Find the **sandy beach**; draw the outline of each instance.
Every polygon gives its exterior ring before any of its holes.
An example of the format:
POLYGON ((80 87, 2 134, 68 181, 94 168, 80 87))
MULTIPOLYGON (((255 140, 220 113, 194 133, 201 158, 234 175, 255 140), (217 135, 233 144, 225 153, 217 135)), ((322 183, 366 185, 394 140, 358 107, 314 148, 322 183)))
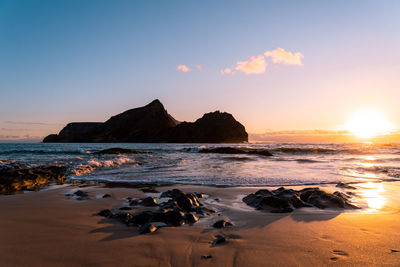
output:
POLYGON ((0 196, 0 257, 2 266, 19 266, 23 265, 36 266, 168 266, 291 266, 354 265, 359 266, 390 265, 394 266, 400 264, 400 233, 399 216, 400 202, 394 198, 400 189, 399 183, 382 183, 379 197, 384 199, 384 205, 378 210, 365 209, 345 212, 307 208, 298 209, 291 213, 276 214, 256 210, 245 205, 241 200, 244 195, 254 192, 259 188, 230 187, 226 188, 181 185, 137 188, 112 188, 101 186, 90 186, 79 188, 89 193, 90 198, 86 200, 73 199, 64 194, 78 189, 76 185, 69 184, 59 187, 48 188, 39 192, 29 192, 21 194, 0 196), (192 226, 186 225, 179 227, 163 227, 152 233, 140 235, 135 227, 129 227, 115 220, 94 215, 104 208, 119 208, 127 196, 136 197, 154 196, 171 188, 178 188, 186 192, 204 192, 207 196, 203 201, 218 211, 215 215, 204 218, 192 226), (222 218, 231 221, 235 226, 220 229, 211 228, 212 223, 222 218), (217 235, 226 236, 226 242, 218 245, 212 245, 217 235), (111 198, 98 198, 105 193, 111 194, 111 198))

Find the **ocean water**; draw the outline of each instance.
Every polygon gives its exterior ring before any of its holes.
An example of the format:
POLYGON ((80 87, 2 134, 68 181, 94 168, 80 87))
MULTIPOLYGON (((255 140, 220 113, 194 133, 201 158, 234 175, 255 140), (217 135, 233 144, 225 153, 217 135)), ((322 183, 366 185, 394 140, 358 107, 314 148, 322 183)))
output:
POLYGON ((276 143, 252 143, 223 145, 217 144, 169 144, 127 143, 99 144, 85 143, 81 144, 71 143, 60 144, 24 143, 0 143, 0 168, 4 168, 17 162, 31 167, 47 165, 60 165, 68 167, 68 179, 74 179, 104 181, 193 184, 200 185, 239 186, 269 186, 334 184, 339 182, 354 183, 369 181, 395 181, 400 180, 400 144, 310 144, 276 143), (225 146, 249 149, 266 149, 273 153, 272 157, 253 155, 204 154, 197 152, 203 148, 211 148, 225 146), (97 155, 92 152, 112 147, 128 148, 152 153, 116 155, 97 155))

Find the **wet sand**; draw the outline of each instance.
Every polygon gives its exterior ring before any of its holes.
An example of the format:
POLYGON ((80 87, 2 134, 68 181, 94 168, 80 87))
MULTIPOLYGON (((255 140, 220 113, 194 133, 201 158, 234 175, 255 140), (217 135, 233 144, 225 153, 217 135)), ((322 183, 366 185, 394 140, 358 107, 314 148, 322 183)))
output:
POLYGON ((2 266, 86 266, 91 265, 104 266, 288 266, 355 265, 359 266, 378 265, 400 265, 400 202, 397 197, 400 189, 400 183, 379 183, 379 190, 371 191, 361 189, 358 193, 368 197, 371 205, 376 200, 376 209, 349 211, 344 212, 309 208, 298 209, 291 213, 275 214, 255 210, 241 202, 241 196, 254 192, 260 188, 225 188, 194 186, 177 186, 147 187, 146 194, 139 188, 127 188, 95 186, 78 188, 90 193, 90 200, 77 200, 66 197, 65 193, 78 189, 75 184, 41 191, 0 197, 0 260, 2 266), (155 194, 153 190, 163 192, 172 188, 178 188, 187 192, 203 192, 209 196, 205 199, 207 205, 218 210, 218 214, 202 219, 193 226, 171 227, 160 228, 154 233, 140 235, 135 227, 129 227, 114 220, 94 215, 102 209, 120 207, 125 197, 131 196, 137 198, 155 194), (228 219, 235 224, 232 228, 212 229, 211 224, 220 219, 228 219), (212 245, 216 235, 223 235, 227 237, 227 242, 220 245, 212 245), (95 198, 104 193, 111 194, 111 198, 95 198))

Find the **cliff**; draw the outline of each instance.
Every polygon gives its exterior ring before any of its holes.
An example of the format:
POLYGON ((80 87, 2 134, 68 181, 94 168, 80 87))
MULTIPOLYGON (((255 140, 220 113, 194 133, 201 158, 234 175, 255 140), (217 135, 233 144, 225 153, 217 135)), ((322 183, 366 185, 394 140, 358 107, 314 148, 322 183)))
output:
POLYGON ((44 138, 43 142, 162 142, 191 143, 232 143, 248 141, 248 135, 243 125, 236 121, 231 114, 217 111, 212 113, 208 113, 194 122, 184 122, 180 123, 169 114, 159 100, 155 100, 145 106, 129 110, 112 117, 104 123, 89 122, 75 123, 70 123, 61 130, 59 134, 52 134, 44 138))

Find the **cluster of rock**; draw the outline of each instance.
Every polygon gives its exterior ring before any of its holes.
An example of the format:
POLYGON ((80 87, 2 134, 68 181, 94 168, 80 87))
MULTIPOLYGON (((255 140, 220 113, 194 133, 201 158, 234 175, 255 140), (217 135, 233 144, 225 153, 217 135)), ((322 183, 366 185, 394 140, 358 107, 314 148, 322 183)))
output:
POLYGON ((254 149, 250 150, 228 147, 219 147, 215 148, 203 149, 199 150, 199 153, 207 153, 226 154, 243 154, 254 155, 269 156, 273 156, 268 150, 262 149, 254 149))
POLYGON ((15 164, 14 166, 10 166, 6 168, 0 168, 0 193, 7 194, 14 193, 23 190, 37 190, 42 187, 48 185, 49 182, 64 183, 66 176, 67 169, 65 167, 57 166, 44 166, 40 167, 28 168, 27 166, 15 164))
POLYGON ((301 190, 286 189, 283 187, 271 191, 266 189, 259 190, 255 193, 250 194, 243 198, 243 201, 248 205, 260 210, 265 210, 276 213, 284 213, 291 212, 295 209, 305 207, 315 207, 321 209, 331 208, 346 209, 354 209, 359 208, 349 202, 350 196, 337 191, 332 194, 321 190, 318 188, 305 188, 301 190))
POLYGON ((205 207, 200 203, 199 198, 204 197, 203 194, 193 193, 185 193, 178 189, 173 189, 165 192, 160 195, 160 198, 169 198, 167 202, 157 203, 156 198, 150 197, 137 200, 138 199, 129 199, 129 206, 135 206, 140 205, 146 207, 154 207, 154 209, 136 212, 130 208, 122 208, 117 212, 113 213, 111 210, 107 209, 100 211, 98 215, 119 220, 129 226, 138 226, 139 232, 142 233, 147 233, 156 231, 158 227, 171 226, 180 226, 186 224, 193 224, 198 221, 198 217, 207 215, 215 212, 215 210, 205 207))
POLYGON ((206 114, 201 118, 193 122, 179 122, 170 115, 159 100, 155 100, 145 106, 129 110, 112 117, 104 123, 98 122, 78 122, 70 123, 61 130, 59 134, 52 134, 44 138, 43 142, 166 142, 189 143, 232 143, 248 141, 248 135, 243 125, 234 119, 232 115, 227 113, 218 111, 206 114))

